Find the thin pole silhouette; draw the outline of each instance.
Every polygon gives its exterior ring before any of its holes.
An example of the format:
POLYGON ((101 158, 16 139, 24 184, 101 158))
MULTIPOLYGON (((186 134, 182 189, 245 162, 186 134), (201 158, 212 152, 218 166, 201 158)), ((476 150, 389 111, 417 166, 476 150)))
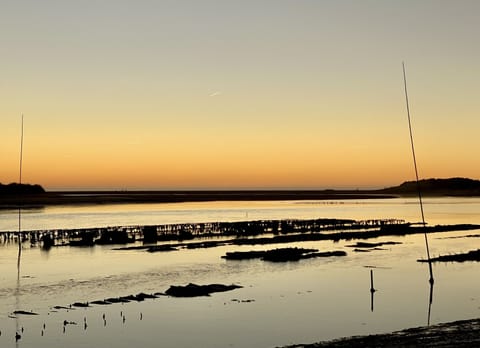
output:
MULTIPOLYGON (((19 197, 18 220, 18 247, 17 270, 17 285, 15 294, 16 296, 16 304, 17 310, 20 309, 20 272, 21 258, 22 248, 21 225, 21 216, 22 194, 23 196, 21 184, 22 185, 23 144, 24 130, 24 117, 22 113, 21 122, 21 138, 20 149, 19 172, 19 197)), ((19 317, 20 316, 16 315, 16 336, 15 334, 16 342, 16 347, 20 346, 18 342, 21 338, 20 329, 20 322, 19 317)))
POLYGON ((406 103, 407 116, 408 120, 411 147, 413 159, 416 178, 416 184, 420 207, 422 220, 422 225, 424 229, 424 236, 426 248, 426 251, 429 268, 430 277, 429 281, 432 285, 434 283, 434 279, 430 255, 429 248, 428 238, 425 226, 426 226, 423 206, 423 202, 421 192, 419 181, 419 177, 417 164, 415 151, 413 134, 411 120, 407 87, 407 83, 405 67, 405 63, 402 62, 403 73, 404 83, 404 87, 406 103))
POLYGON ((376 291, 376 289, 374 287, 373 274, 373 270, 370 270, 370 282, 371 288, 370 286, 371 300, 371 310, 373 313, 374 309, 374 294, 376 291))
POLYGON ((18 212, 18 258, 17 263, 18 275, 19 277, 20 269, 20 262, 22 249, 21 226, 21 208, 22 186, 21 188, 22 182, 22 176, 23 154, 23 149, 24 127, 24 117, 22 113, 21 122, 21 138, 20 149, 19 172, 19 186, 20 198, 18 212))

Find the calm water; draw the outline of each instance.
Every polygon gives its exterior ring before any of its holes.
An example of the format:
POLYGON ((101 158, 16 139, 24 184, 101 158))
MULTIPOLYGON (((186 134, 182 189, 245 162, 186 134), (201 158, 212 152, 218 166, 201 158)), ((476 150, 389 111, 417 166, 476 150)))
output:
MULTIPOLYGON (((266 263, 259 260, 243 261, 227 261, 220 258, 226 251, 274 248, 281 246, 223 247, 149 254, 143 251, 116 251, 109 247, 80 248, 58 247, 47 252, 24 245, 20 276, 18 280, 16 265, 17 245, 0 246, 0 347, 166 347, 272 347, 295 343, 305 343, 345 336, 389 331, 427 324, 429 303, 428 268, 415 260, 424 257, 423 235, 398 238, 379 238, 378 241, 396 240, 403 243, 369 253, 355 253, 348 247, 352 241, 334 243, 329 241, 296 243, 294 246, 347 251, 348 257, 308 260, 283 264, 266 263), (190 283, 239 283, 244 288, 203 298, 180 299, 164 297, 139 303, 118 304, 81 309, 53 311, 53 306, 146 292, 165 291, 170 285, 190 283), (369 267, 374 267, 376 293, 371 311, 369 267), (38 316, 7 317, 16 309, 36 311, 38 316), (21 340, 15 342, 15 332, 24 327, 21 340), (64 320, 78 324, 64 326, 64 320), (240 303, 234 300, 254 300, 240 303)), ((419 210, 415 200, 395 199, 392 200, 285 202, 227 202, 137 205, 116 205, 48 208, 24 213, 22 224, 24 229, 42 229, 194 222, 327 217, 363 219, 396 218, 419 221, 419 210)), ((480 316, 480 280, 477 263, 450 264, 433 265, 436 279, 430 321, 436 323, 480 316)), ((426 200, 425 212, 429 224, 450 223, 480 223, 480 199, 443 198, 426 200)), ((480 238, 444 238, 480 234, 480 230, 429 235, 432 255, 466 251, 480 248, 480 238)), ((2 211, 0 215, 0 231, 16 230, 18 219, 15 211, 2 211)))

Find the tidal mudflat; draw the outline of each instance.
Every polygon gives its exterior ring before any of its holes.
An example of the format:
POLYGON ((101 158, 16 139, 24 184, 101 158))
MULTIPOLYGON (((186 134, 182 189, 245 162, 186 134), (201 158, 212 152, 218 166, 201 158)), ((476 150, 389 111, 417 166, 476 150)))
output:
MULTIPOLYGON (((96 245, 92 247, 60 246, 45 250, 25 243, 22 255, 20 275, 17 279, 17 244, 6 243, 0 248, 0 346, 5 347, 71 347, 102 346, 129 347, 135 344, 144 347, 226 347, 271 347, 328 340, 347 336, 391 332, 405 328, 480 317, 478 266, 475 262, 433 264, 436 279, 431 305, 429 299, 428 268, 417 260, 424 257, 423 234, 398 236, 378 237, 365 240, 323 240, 293 241, 282 244, 235 245, 223 244, 209 248, 184 248, 171 252, 147 252, 138 241, 135 249, 120 250, 118 245, 96 245), (271 262, 259 259, 231 260, 221 258, 229 253, 272 250, 279 248, 345 252, 346 256, 305 258, 297 261, 271 262), (101 301, 134 295, 164 293, 172 286, 186 286, 190 283, 200 285, 219 284, 240 286, 230 291, 214 292, 201 297, 145 296, 139 301, 101 303, 101 301), (374 273, 375 294, 370 294, 370 270, 374 273), (358 246, 357 242, 367 242, 372 244, 358 246), (88 302, 88 306, 69 306, 88 302), (354 251, 356 247, 370 252, 354 251), (17 332, 22 338, 14 339, 17 332)), ((359 218, 396 218, 415 222, 416 207, 413 200, 367 201, 340 202, 254 202, 169 205, 165 208, 145 205, 137 206, 127 216, 135 216, 135 224, 178 222, 233 221, 264 218, 359 218)), ((480 223, 480 201, 473 199, 427 199, 426 210, 430 224, 480 223)), ((480 233, 475 230, 430 233, 432 256, 454 253, 463 253, 480 248, 480 238, 467 237, 480 233)), ((108 221, 115 226, 126 216, 123 206, 70 210, 71 220, 85 224, 89 218, 108 221)), ((59 224, 59 210, 31 212, 24 215, 37 221, 36 228, 48 225, 48 214, 61 229, 69 226, 59 224)), ((211 237, 194 242, 212 242, 211 237)), ((68 210, 60 210, 63 217, 68 210)))

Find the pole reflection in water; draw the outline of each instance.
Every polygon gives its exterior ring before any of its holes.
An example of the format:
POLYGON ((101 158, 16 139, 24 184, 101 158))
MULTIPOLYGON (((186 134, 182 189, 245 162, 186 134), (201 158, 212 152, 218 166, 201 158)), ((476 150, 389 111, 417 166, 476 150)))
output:
POLYGON ((375 311, 374 310, 374 294, 376 291, 375 287, 374 289, 373 274, 373 270, 370 270, 370 285, 371 303, 371 312, 375 311))
POLYGON ((433 297, 434 283, 432 282, 430 282, 429 295, 428 316, 427 314, 427 326, 430 326, 431 314, 431 310, 433 301, 433 297))
MULTIPOLYGON (((20 231, 19 233, 19 248, 17 262, 17 280, 15 293, 16 301, 16 311, 20 311, 20 282, 21 250, 21 242, 20 231)), ((21 338, 21 333, 20 325, 21 327, 20 319, 18 314, 15 314, 16 330, 15 338, 16 342, 16 347, 19 347, 19 341, 21 338)), ((19 210, 19 220, 20 218, 20 208, 19 210)))

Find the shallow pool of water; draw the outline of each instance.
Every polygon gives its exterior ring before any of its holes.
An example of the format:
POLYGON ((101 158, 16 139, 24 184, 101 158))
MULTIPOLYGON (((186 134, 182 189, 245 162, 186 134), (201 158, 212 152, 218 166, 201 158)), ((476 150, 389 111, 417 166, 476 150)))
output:
MULTIPOLYGON (((273 347, 296 343, 305 343, 345 336, 391 331, 409 327, 476 317, 480 316, 480 279, 478 275, 479 263, 434 264, 435 283, 431 307, 429 299, 428 266, 415 261, 426 256, 423 234, 404 237, 384 237, 369 241, 397 241, 403 244, 383 246, 383 250, 362 253, 354 252, 350 245, 356 241, 338 241, 303 242, 285 245, 234 246, 155 253, 138 250, 115 250, 110 246, 97 246, 92 248, 56 247, 47 252, 24 245, 19 278, 17 278, 17 245, 7 243, 0 248, 0 347, 7 347, 166 347, 273 347), (138 293, 164 292, 170 285, 184 285, 190 282, 201 284, 220 283, 242 285, 241 289, 200 298, 180 298, 164 297, 140 302, 57 311, 52 307, 138 293), (295 246, 328 250, 346 250, 347 257, 320 258, 284 263, 270 263, 259 260, 229 261, 220 258, 228 251, 261 250, 287 246, 295 246), (37 312, 37 316, 8 316, 17 309, 37 312), (369 270, 373 270, 375 291, 372 303, 369 270), (15 332, 21 332, 22 338, 15 342, 15 332), (65 321, 77 324, 64 325, 65 321)), ((240 219, 274 218, 297 217, 400 218, 415 222, 417 207, 409 200, 387 201, 382 202, 302 202, 249 203, 220 202, 210 204, 187 204, 162 210, 154 223, 179 222, 179 211, 183 211, 184 220, 204 222, 210 219, 229 221, 237 213, 240 219)), ((426 203, 427 220, 437 223, 478 223, 480 219, 480 201, 465 199, 437 199, 426 203)), ((480 248, 480 238, 444 238, 476 234, 480 231, 433 234, 429 236, 432 255, 466 251, 480 248)), ((78 221, 78 208, 88 215, 117 216, 108 225, 119 225, 126 205, 96 210, 92 207, 72 208, 73 220, 78 221)), ((145 223, 145 216, 152 217, 159 207, 141 205, 128 213, 126 222, 145 223), (142 216, 133 222, 128 216, 142 216)), ((68 208, 64 207, 33 214, 68 214, 68 208)))

